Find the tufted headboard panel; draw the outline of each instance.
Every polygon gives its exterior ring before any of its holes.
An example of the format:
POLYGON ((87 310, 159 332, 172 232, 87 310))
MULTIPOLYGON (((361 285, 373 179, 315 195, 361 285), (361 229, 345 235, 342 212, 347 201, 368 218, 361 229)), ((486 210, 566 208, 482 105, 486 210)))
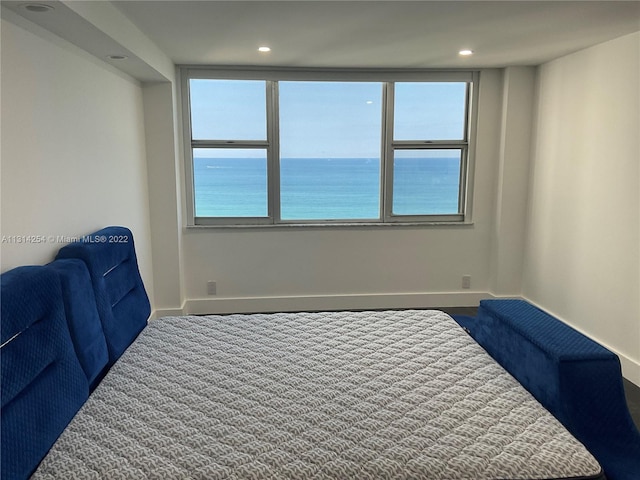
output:
POLYGON ((60 249, 56 259, 64 259, 75 258, 84 261, 88 268, 96 298, 96 302, 109 353, 109 365, 113 365, 116 361, 144 328, 150 314, 150 303, 139 272, 132 233, 128 228, 112 226, 98 231, 60 249))
POLYGON ((1 466, 3 479, 26 478, 30 475, 66 426, 88 397, 89 391, 87 379, 76 356, 67 325, 59 278, 50 268, 39 266, 28 266, 10 270, 1 276, 1 411, 1 466))
POLYGON ((81 259, 59 259, 46 266, 56 272, 60 278, 62 289, 62 297, 65 308, 68 326, 77 356, 90 384, 91 390, 99 383, 109 361, 109 355, 101 321, 96 305, 95 295, 87 266, 81 259))

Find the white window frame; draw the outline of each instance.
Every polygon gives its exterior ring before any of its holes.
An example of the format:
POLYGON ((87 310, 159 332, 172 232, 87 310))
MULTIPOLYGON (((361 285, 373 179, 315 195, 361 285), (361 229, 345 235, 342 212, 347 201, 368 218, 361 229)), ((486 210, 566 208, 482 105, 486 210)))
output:
POLYGON ((186 192, 186 227, 235 227, 315 225, 356 226, 421 225, 464 225, 472 223, 472 210, 475 140, 477 117, 477 94, 480 77, 479 71, 448 71, 414 70, 389 71, 364 69, 358 70, 330 69, 286 69, 268 70, 257 68, 237 68, 180 66, 186 192), (383 100, 384 105, 382 123, 380 215, 379 219, 301 220, 281 220, 280 215, 279 128, 278 95, 278 81, 302 81, 367 81, 384 83, 383 100), (264 217, 195 217, 195 195, 193 169, 193 147, 198 148, 259 148, 267 150, 268 202, 268 215, 264 217), (262 80, 266 83, 267 141, 245 140, 191 140, 189 83, 191 79, 262 80), (461 149, 459 201, 459 213, 443 215, 393 215, 392 210, 393 186, 393 154, 395 150, 408 149, 449 149, 461 149), (466 82, 468 86, 464 135, 463 140, 447 141, 393 141, 393 118, 394 82, 466 82))

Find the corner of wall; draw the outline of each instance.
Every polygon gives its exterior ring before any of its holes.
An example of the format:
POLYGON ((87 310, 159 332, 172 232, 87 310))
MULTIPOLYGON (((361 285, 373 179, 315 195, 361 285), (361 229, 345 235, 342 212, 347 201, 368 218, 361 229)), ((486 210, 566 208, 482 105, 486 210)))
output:
POLYGON ((176 116, 174 82, 143 83, 144 124, 147 155, 147 173, 149 189, 150 219, 151 226, 153 267, 156 311, 179 311, 183 308, 184 298, 183 290, 181 233, 182 225, 179 169, 177 159, 176 116))
POLYGON ((528 195, 528 183, 531 159, 531 134, 533 123, 533 113, 536 71, 534 67, 507 67, 503 72, 502 108, 499 155, 496 176, 494 214, 494 222, 491 253, 491 290, 496 296, 520 295, 523 269, 522 259, 524 251, 528 195))
POLYGON ((532 147, 532 170, 530 175, 527 238, 524 254, 523 295, 613 351, 621 358, 625 377, 640 385, 640 162, 640 144, 637 133, 640 129, 640 31, 590 47, 543 64, 537 70, 536 100, 532 147))

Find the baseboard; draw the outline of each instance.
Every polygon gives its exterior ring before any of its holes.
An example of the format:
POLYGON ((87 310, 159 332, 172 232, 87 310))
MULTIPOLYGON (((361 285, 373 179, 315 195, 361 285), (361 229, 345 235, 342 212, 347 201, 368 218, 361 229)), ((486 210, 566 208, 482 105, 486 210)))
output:
POLYGON ((619 357, 623 375, 629 381, 640 387, 640 362, 629 357, 615 348, 598 338, 582 330, 574 324, 539 305, 535 302, 527 298, 522 298, 532 304, 568 325, 588 337, 597 342, 614 353, 619 357))
POLYGON ((185 311, 188 314, 200 315, 230 313, 315 311, 384 309, 447 307, 466 306, 476 306, 481 299, 494 298, 491 294, 484 292, 445 292, 441 293, 399 293, 377 294, 324 295, 304 296, 256 297, 221 297, 187 300, 185 311))
MULTIPOLYGON (((620 359, 622 367, 623 375, 626 379, 633 383, 640 388, 640 363, 633 360, 622 354, 616 352, 620 359)), ((613 351, 615 351, 609 347, 606 347, 613 351)))
POLYGON ((182 306, 178 308, 174 308, 154 309, 150 316, 150 320, 154 320, 160 318, 168 316, 181 316, 186 314, 186 300, 182 305, 182 306))

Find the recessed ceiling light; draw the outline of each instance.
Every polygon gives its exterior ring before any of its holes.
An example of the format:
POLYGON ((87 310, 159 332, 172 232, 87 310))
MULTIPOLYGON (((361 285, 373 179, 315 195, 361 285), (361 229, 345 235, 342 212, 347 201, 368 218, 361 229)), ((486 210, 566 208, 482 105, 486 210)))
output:
POLYGON ((460 56, 469 56, 473 55, 474 52, 472 50, 468 49, 463 49, 458 52, 460 56))
POLYGON ((266 53, 271 51, 271 48, 267 46, 260 46, 258 49, 259 52, 266 53))
POLYGON ((128 58, 128 56, 119 54, 110 54, 112 55, 108 55, 107 58, 113 60, 124 60, 128 58))
POLYGON ((54 7, 50 5, 42 3, 30 3, 22 5, 21 4, 21 8, 33 13, 44 13, 49 12, 54 10, 54 7))

